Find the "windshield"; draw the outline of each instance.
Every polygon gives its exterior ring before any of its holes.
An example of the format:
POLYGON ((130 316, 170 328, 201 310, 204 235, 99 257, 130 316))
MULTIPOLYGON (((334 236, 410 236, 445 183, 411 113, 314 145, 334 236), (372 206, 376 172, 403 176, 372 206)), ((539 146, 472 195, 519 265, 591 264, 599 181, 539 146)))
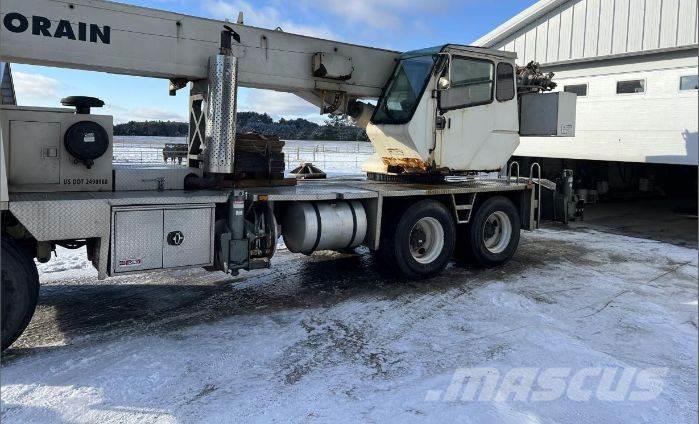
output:
POLYGON ((393 75, 389 84, 378 103, 377 107, 372 118, 372 124, 404 124, 410 121, 427 84, 437 56, 430 55, 428 56, 420 56, 402 59, 399 63, 393 75))

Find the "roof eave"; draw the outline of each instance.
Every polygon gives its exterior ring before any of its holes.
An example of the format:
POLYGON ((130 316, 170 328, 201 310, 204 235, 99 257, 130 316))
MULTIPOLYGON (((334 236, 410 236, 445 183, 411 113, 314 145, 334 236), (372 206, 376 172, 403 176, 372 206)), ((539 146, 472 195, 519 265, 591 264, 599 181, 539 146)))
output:
POLYGON ((535 21, 542 16, 567 2, 569 0, 541 0, 515 16, 484 36, 472 43, 474 46, 491 47, 519 30, 535 21))

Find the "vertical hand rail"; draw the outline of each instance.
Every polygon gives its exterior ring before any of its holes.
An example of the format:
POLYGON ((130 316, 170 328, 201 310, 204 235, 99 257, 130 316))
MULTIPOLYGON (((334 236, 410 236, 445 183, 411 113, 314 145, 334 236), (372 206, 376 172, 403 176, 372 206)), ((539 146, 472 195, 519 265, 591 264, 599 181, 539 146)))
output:
POLYGON ((508 185, 511 181, 512 176, 512 172, 514 165, 516 165, 517 171, 516 178, 516 182, 519 182, 520 176, 520 167, 518 162, 516 161, 512 161, 514 162, 511 162, 508 168, 508 176, 507 174, 508 180, 508 185))
POLYGON ((537 178, 537 207, 536 228, 538 229, 540 228, 541 214, 542 191, 541 186, 541 166, 536 162, 531 165, 530 170, 530 174, 529 183, 533 182, 534 178, 534 169, 536 169, 538 177, 537 178))

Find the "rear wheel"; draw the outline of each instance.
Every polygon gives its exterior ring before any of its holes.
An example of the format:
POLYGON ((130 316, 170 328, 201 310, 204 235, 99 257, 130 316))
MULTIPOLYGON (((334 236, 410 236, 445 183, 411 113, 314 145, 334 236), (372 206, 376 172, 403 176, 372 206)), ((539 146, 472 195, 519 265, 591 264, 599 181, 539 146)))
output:
POLYGON ((425 200, 406 208, 394 226, 388 225, 385 229, 384 236, 381 243, 381 255, 385 262, 394 266, 399 273, 409 278, 426 278, 439 274, 447 265, 453 254, 455 242, 455 223, 447 208, 440 203, 432 200, 425 200))
POLYGON ((0 316, 1 338, 1 349, 5 350, 21 335, 29 323, 34 313, 38 299, 39 287, 39 280, 36 266, 32 258, 11 239, 2 238, 0 248, 0 276, 1 304, 0 316))
POLYGON ((520 232, 520 219, 518 211, 512 201, 505 197, 497 196, 488 199, 478 207, 466 229, 463 248, 468 259, 482 266, 488 267, 505 263, 513 256, 519 244, 520 232))

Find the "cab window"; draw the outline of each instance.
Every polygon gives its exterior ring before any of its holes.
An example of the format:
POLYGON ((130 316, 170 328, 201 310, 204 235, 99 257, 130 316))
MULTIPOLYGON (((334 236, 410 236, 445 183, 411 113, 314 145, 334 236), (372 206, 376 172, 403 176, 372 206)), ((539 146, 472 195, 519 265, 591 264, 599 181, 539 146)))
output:
POLYGON ((498 101, 502 102, 514 99, 515 95, 514 68, 512 64, 506 63, 499 63, 497 66, 497 81, 496 96, 498 101))
POLYGON ((400 61, 388 86, 379 101, 372 118, 373 124, 404 124, 410 121, 419 103, 430 77, 436 59, 434 55, 407 58, 400 61))
POLYGON ((485 60, 454 57, 451 63, 451 87, 447 90, 440 92, 439 102, 440 109, 446 110, 463 108, 491 103, 493 100, 494 76, 494 65, 492 62, 485 60))

